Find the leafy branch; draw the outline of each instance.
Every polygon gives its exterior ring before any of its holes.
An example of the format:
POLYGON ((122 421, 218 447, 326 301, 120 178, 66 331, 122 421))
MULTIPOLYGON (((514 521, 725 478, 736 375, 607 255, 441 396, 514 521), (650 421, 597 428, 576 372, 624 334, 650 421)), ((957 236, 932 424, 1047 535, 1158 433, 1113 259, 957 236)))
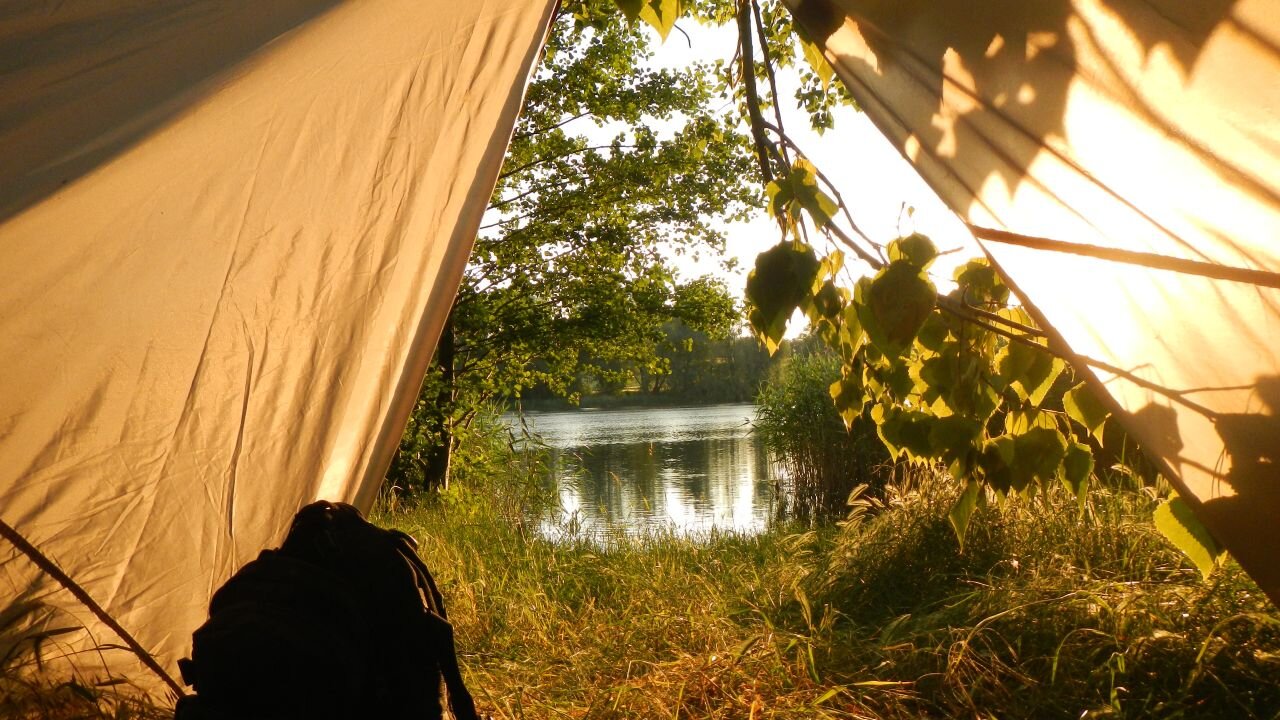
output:
MULTIPOLYGON (((942 295, 927 272, 940 253, 930 239, 918 234, 900 237, 883 248, 862 232, 833 183, 804 154, 784 131, 771 49, 797 40, 822 90, 800 95, 818 128, 830 125, 829 108, 822 105, 834 73, 817 44, 788 22, 767 24, 756 0, 737 0, 732 17, 740 34, 737 56, 743 108, 770 215, 779 223, 781 242, 759 256, 746 284, 750 326, 772 354, 778 348, 793 312, 803 311, 815 333, 842 356, 841 379, 830 386, 830 394, 847 425, 869 420, 894 459, 945 466, 964 487, 949 517, 961 544, 972 512, 989 495, 1030 494, 1059 481, 1080 497, 1081 509, 1110 410, 1086 383, 1077 381, 1069 367, 1093 366, 1164 394, 1201 412, 1207 409, 1116 367, 1073 353, 1040 327, 1026 311, 1012 302, 1010 290, 985 258, 973 258, 953 273, 954 290, 942 295), (834 244, 840 243, 874 272, 843 288, 834 283, 845 257, 838 249, 820 258, 810 243, 810 225, 834 244), (771 95, 765 101, 756 78, 767 78, 771 95), (762 107, 771 104, 776 125, 766 121, 762 107), (834 222, 840 215, 861 243, 834 222), (757 65, 755 41, 758 37, 762 56, 757 65)), ((1221 555, 1187 509, 1176 500, 1161 507, 1156 525, 1206 572, 1221 555)), ((614 0, 627 19, 647 21, 664 37, 685 9, 679 0, 614 0)), ((1047 241, 1017 237, 1017 242, 1047 241)))

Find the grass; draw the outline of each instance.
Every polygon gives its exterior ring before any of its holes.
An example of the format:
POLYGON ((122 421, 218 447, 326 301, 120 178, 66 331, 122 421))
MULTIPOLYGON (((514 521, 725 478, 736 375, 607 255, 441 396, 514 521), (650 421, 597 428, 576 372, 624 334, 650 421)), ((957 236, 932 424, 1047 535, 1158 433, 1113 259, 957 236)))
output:
POLYGON ((89 719, 132 720, 166 720, 174 716, 168 702, 151 697, 122 678, 74 671, 73 651, 61 644, 60 638, 81 631, 79 627, 68 625, 53 628, 39 620, 58 615, 39 603, 15 602, 0 611, 0 718, 7 720, 68 720, 89 719))
MULTIPOLYGON (((1277 718, 1280 709, 1280 615, 1242 571, 1230 562, 1205 581, 1150 526, 1154 492, 1097 489, 1082 514, 1066 492, 979 508, 961 552, 946 520, 952 484, 918 478, 912 488, 890 485, 883 501, 859 501, 843 526, 793 532, 781 527, 758 537, 716 532, 693 539, 661 533, 633 539, 576 536, 552 544, 519 520, 526 490, 453 491, 435 506, 382 508, 374 519, 414 534, 446 595, 467 679, 482 709, 499 718, 1277 718)), ((0 718, 165 718, 166 710, 119 685, 42 679, 12 655, 0 669, 0 718)))
POLYGON ((23 674, 7 672, 0 676, 0 718, 7 720, 107 720, 164 720, 173 718, 172 709, 162 702, 151 698, 144 693, 117 680, 89 681, 82 678, 54 679, 42 674, 23 674))
POLYGON ((988 506, 974 518, 962 553, 946 520, 952 491, 933 480, 909 490, 891 486, 887 501, 860 503, 857 516, 840 528, 792 533, 781 529, 754 538, 721 532, 690 540, 666 533, 630 540, 580 537, 554 544, 479 506, 407 509, 380 515, 377 520, 412 533, 443 586, 470 686, 483 708, 500 718, 847 718, 987 717, 1280 718, 1280 615, 1241 570, 1230 562, 1206 582, 1153 530, 1151 492, 1095 491, 1083 516, 1067 493, 988 506))

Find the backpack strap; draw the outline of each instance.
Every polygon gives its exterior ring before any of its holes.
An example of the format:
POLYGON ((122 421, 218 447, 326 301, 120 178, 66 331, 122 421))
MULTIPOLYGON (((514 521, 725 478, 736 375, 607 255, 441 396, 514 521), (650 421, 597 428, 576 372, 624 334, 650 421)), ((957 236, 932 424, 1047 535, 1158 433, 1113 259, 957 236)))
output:
POLYGON ((433 626, 430 635, 435 645, 433 651, 438 659, 441 674, 445 684, 449 709, 457 720, 479 720, 473 698, 466 687, 461 675, 458 663, 452 625, 448 620, 443 598, 429 570, 416 551, 416 541, 410 536, 400 531, 392 530, 391 535, 397 552, 406 560, 413 571, 419 588, 427 601, 431 612, 427 617, 427 622, 433 626))

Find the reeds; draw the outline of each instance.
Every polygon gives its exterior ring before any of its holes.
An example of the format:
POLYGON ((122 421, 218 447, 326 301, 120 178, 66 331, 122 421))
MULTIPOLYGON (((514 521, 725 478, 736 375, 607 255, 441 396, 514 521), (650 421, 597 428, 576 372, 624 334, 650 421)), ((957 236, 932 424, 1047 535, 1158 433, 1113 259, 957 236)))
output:
POLYGON ((841 359, 824 348, 792 355, 775 368, 759 394, 756 427, 758 435, 784 470, 785 482, 778 500, 783 516, 814 523, 841 517, 846 510, 847 497, 856 486, 864 485, 877 492, 893 473, 888 454, 869 423, 859 420, 850 428, 846 428, 828 393, 828 386, 840 378, 841 359))

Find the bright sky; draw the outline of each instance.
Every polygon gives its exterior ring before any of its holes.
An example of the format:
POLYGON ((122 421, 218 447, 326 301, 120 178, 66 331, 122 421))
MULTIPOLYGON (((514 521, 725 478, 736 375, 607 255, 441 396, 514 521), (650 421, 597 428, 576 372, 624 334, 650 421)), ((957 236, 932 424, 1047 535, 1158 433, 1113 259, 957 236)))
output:
MULTIPOLYGON (((976 245, 961 224, 866 116, 847 106, 836 111, 835 128, 821 135, 811 130, 807 114, 794 107, 793 95, 798 82, 793 69, 778 69, 779 92, 786 130, 804 152, 835 184, 859 226, 876 242, 885 243, 901 235, 919 232, 928 236, 944 251, 962 247, 961 251, 940 258, 934 268, 935 276, 950 278, 952 267, 978 254, 976 245), (904 211, 904 204, 915 209, 910 216, 904 211)), ((725 273, 714 258, 704 257, 698 262, 687 256, 674 261, 685 278, 711 274, 726 277, 731 290, 741 296, 747 274, 754 265, 756 255, 777 243, 779 236, 776 226, 762 210, 751 222, 728 227, 729 253, 740 265, 735 273, 725 273)), ((693 47, 679 31, 673 32, 657 50, 653 63, 654 67, 682 67, 697 61, 731 60, 736 50, 736 27, 705 28, 685 20, 680 26, 689 34, 693 47)), ((846 255, 846 262, 856 277, 868 270, 846 255)), ((794 336, 804 328, 793 320, 787 335, 794 336)))

